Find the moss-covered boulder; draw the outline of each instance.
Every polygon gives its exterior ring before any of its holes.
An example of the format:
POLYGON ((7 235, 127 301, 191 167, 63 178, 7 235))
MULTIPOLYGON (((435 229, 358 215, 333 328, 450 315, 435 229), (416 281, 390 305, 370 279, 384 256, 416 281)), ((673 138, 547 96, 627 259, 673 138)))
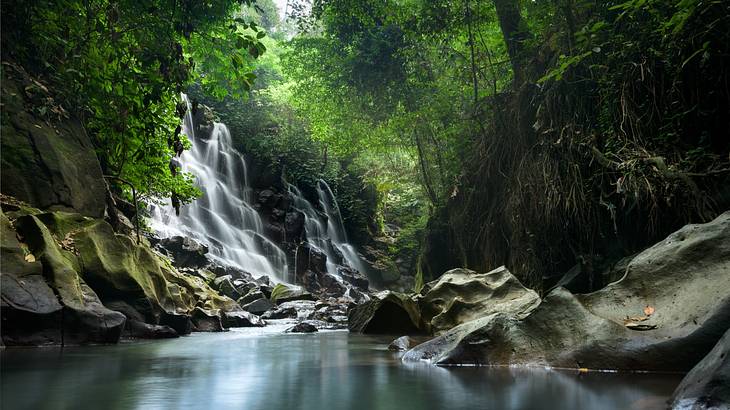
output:
MULTIPOLYGON (((45 225, 36 216, 28 215, 15 220, 16 231, 23 237, 29 252, 27 261, 35 260, 41 265, 44 279, 56 296, 57 303, 61 305, 60 320, 52 328, 60 328, 60 338, 56 337, 47 340, 48 343, 75 344, 92 343, 114 343, 120 338, 125 322, 125 316, 104 306, 99 298, 78 273, 78 267, 74 262, 74 256, 68 251, 61 248, 45 225)), ((26 326, 27 334, 43 333, 48 325, 45 321, 21 324, 17 322, 17 317, 6 317, 3 313, 3 324, 10 327, 9 335, 3 332, 3 339, 7 345, 22 344, 23 332, 18 326, 26 326)), ((15 274, 3 271, 3 275, 13 276, 15 274)), ((29 340, 30 344, 36 344, 37 340, 29 340)), ((42 290, 47 296, 47 289, 42 290)), ((3 262, 7 259, 3 255, 3 262)))
POLYGON ((107 222, 73 213, 61 212, 35 212, 30 216, 18 210, 14 212, 15 221, 2 215, 2 303, 3 339, 7 345, 26 344, 30 345, 67 343, 112 343, 117 341, 127 317, 129 321, 126 335, 133 337, 168 337, 196 330, 222 330, 221 318, 233 325, 246 325, 246 315, 235 301, 218 293, 201 277, 183 274, 173 267, 168 259, 152 250, 145 241, 139 244, 132 238, 115 232, 107 222), (16 239, 16 228, 23 241, 16 239))
POLYGON ((274 303, 278 304, 298 300, 308 300, 312 301, 316 299, 314 296, 299 286, 283 284, 277 284, 271 292, 270 300, 274 303))

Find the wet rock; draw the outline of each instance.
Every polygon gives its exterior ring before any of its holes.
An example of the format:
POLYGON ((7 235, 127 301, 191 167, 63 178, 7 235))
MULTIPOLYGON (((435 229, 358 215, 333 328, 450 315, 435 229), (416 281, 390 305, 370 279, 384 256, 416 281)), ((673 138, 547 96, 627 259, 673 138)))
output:
POLYGON ((417 298, 420 307, 423 320, 428 323, 430 332, 436 334, 450 329, 460 324, 498 312, 521 318, 531 311, 540 303, 540 299, 536 292, 526 288, 503 266, 487 273, 481 274, 465 269, 454 269, 445 273, 437 280, 426 284, 417 298))
POLYGON ((287 238, 291 241, 301 237, 304 231, 304 227, 305 217, 303 213, 295 210, 296 211, 287 212, 285 215, 284 225, 287 238))
POLYGON ((343 296, 346 299, 350 302, 357 304, 361 304, 366 302, 370 300, 370 298, 367 294, 356 289, 351 287, 347 289, 347 290, 343 296))
POLYGON ((225 328, 238 327, 263 327, 266 323, 258 316, 254 314, 244 311, 233 311, 231 312, 224 312, 222 316, 222 323, 225 328))
POLYGON ((125 335, 132 338, 147 339, 154 339, 175 338, 179 337, 178 333, 170 327, 165 325, 155 325, 146 323, 136 320, 128 320, 125 329, 125 335))
POLYGON ((191 318, 193 325, 193 330, 199 332, 219 332, 224 330, 221 320, 221 317, 217 315, 200 308, 195 308, 191 314, 191 318))
POLYGON ((241 297, 240 293, 233 284, 231 280, 233 278, 229 275, 216 278, 213 282, 213 287, 218 290, 221 294, 233 299, 237 299, 241 297))
POLYGON ((206 255, 208 252, 208 247, 188 237, 176 236, 168 238, 164 238, 160 240, 158 246, 164 249, 173 260, 173 264, 177 267, 186 267, 199 268, 208 265, 210 262, 206 255))
POLYGON ((243 310, 258 315, 260 315, 274 307, 275 305, 266 298, 260 298, 243 306, 243 310))
POLYGON ((264 295, 261 291, 256 288, 255 288, 250 291, 244 296, 238 299, 237 302, 242 306, 247 305, 247 304, 260 299, 266 299, 264 295))
POLYGON ((296 271, 295 273, 297 278, 303 278, 306 271, 310 271, 315 273, 315 278, 318 278, 322 274, 327 272, 327 255, 322 251, 313 247, 305 243, 300 245, 299 245, 296 251, 296 271))
POLYGON ((310 293, 298 286, 283 284, 278 284, 272 289, 270 297, 271 301, 277 304, 298 300, 315 300, 315 297, 310 293))
POLYGON ((231 276, 232 280, 240 279, 245 281, 250 282, 254 280, 253 276, 249 273, 238 268, 230 266, 225 266, 216 264, 208 267, 208 269, 216 275, 216 277, 225 276, 231 276))
POLYGON ((557 288, 547 296, 539 306, 523 319, 507 314, 498 313, 463 324, 407 352, 403 360, 422 360, 442 364, 522 364, 609 369, 672 371, 687 371, 705 356, 726 331, 730 322, 730 248, 730 212, 726 212, 711 222, 699 225, 688 225, 636 256, 629 264, 624 277, 599 291, 583 295, 575 295, 562 288, 557 288), (647 330, 632 330, 625 325, 635 322, 644 325, 647 330))
POLYGON ((186 335, 191 333, 193 329, 193 324, 191 319, 189 315, 185 314, 180 314, 163 312, 160 316, 158 324, 168 326, 175 330, 179 335, 186 335))
POLYGON ((425 332, 425 326, 421 318, 419 307, 415 301, 408 296, 397 292, 385 291, 375 295, 372 299, 349 310, 348 315, 348 327, 350 331, 362 333, 379 334, 419 334, 425 332))
POLYGON ((290 301, 281 304, 275 308, 264 313, 261 317, 264 319, 277 319, 294 318, 305 319, 310 317, 315 309, 315 301, 299 300, 297 301, 290 301))
POLYGON ((730 408, 730 331, 729 329, 708 355, 687 374, 673 394, 671 407, 676 410, 726 409, 730 408))
POLYGON ((216 117, 215 119, 215 114, 211 108, 203 104, 199 104, 197 109, 193 115, 193 125, 195 128, 195 136, 200 139, 205 140, 209 140, 212 135, 215 125, 216 117))
POLYGON ((353 286, 363 291, 367 291, 369 286, 369 282, 367 278, 361 273, 356 270, 343 266, 338 268, 338 273, 343 280, 353 286))
MULTIPOLYGON (((3 338, 6 345, 46 343, 82 344, 91 343, 116 343, 121 335, 126 318, 123 314, 110 310, 104 306, 98 296, 79 274, 73 262, 75 258, 72 253, 61 248, 55 241, 47 227, 35 216, 28 215, 15 220, 15 228, 22 235, 35 262, 26 262, 41 265, 43 277, 53 290, 58 303, 63 307, 63 313, 56 325, 47 320, 54 316, 58 305, 53 303, 45 289, 33 277, 31 283, 27 285, 19 277, 26 272, 32 274, 33 270, 12 272, 6 268, 18 268, 17 260, 9 259, 10 265, 6 265, 6 255, 2 254, 3 276, 8 275, 2 285, 10 284, 8 291, 2 287, 3 304, 12 308, 2 312, 3 330, 3 338), (20 292, 31 289, 25 286, 33 286, 34 291, 38 290, 41 298, 37 302, 23 301, 20 292), (31 318, 37 316, 38 322, 17 323, 18 320, 31 318), (60 324, 63 333, 55 331, 60 324)), ((4 235, 3 246, 20 246, 4 235)), ((5 219, 3 230, 9 233, 10 226, 5 219)), ((11 255, 19 256, 16 250, 11 255)), ((29 293, 28 297, 32 298, 36 296, 29 293)))
POLYGON ((416 345, 408 336, 403 336, 396 339, 388 345, 388 350, 393 351, 406 351, 416 345))
POLYGON ((318 331, 317 327, 310 323, 306 322, 301 322, 286 330, 286 332, 293 333, 309 333, 318 332, 318 331))

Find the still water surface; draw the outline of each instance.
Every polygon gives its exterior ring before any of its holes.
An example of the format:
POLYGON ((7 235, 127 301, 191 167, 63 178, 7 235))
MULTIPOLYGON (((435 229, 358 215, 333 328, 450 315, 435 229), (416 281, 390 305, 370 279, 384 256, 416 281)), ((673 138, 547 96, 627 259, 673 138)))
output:
POLYGON ((529 369, 445 368, 426 365, 401 363, 398 354, 387 351, 388 338, 350 334, 345 331, 322 332, 317 334, 282 334, 284 323, 260 329, 238 329, 216 334, 196 334, 178 339, 124 343, 119 345, 71 348, 7 349, 1 353, 0 404, 1 409, 264 409, 268 410, 323 409, 562 409, 662 409, 681 375, 589 374, 529 369))

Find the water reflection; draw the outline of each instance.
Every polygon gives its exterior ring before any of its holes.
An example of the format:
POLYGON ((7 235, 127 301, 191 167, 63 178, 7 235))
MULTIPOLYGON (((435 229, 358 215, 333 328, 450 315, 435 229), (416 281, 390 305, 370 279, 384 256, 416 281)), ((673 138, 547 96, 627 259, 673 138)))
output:
POLYGON ((679 381, 679 375, 576 374, 537 369, 442 368, 417 364, 402 364, 394 354, 384 349, 389 340, 338 332, 327 332, 311 335, 286 335, 279 333, 284 325, 272 328, 235 330, 222 334, 198 334, 180 339, 108 346, 58 349, 10 350, 2 352, 1 403, 3 409, 367 409, 597 409, 664 408, 666 399, 679 381))

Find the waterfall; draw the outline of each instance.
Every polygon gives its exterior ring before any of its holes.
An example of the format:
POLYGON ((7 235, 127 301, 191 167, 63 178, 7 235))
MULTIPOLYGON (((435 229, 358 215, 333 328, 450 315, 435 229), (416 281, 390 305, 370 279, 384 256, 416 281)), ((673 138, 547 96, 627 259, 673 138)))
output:
POLYGON ((188 107, 181 131, 192 141, 192 148, 181 155, 180 160, 182 171, 192 173, 196 179, 196 184, 202 192, 202 196, 190 204, 181 207, 179 218, 171 205, 151 207, 151 227, 162 237, 177 236, 187 236, 209 246, 211 258, 222 264, 240 268, 256 277, 267 275, 276 280, 285 281, 289 279, 285 253, 263 235, 263 225, 260 215, 252 206, 252 190, 249 184, 246 163, 242 155, 233 148, 228 128, 223 123, 215 123, 211 136, 207 140, 196 138, 190 104, 186 95, 182 96, 188 107))
POLYGON ((309 201, 305 198, 297 187, 288 183, 288 189, 292 202, 292 206, 305 215, 305 231, 308 244, 313 247, 325 253, 327 257, 327 271, 335 277, 339 276, 336 266, 344 264, 364 274, 366 272, 364 264, 354 248, 348 241, 343 222, 336 199, 330 188, 324 180, 318 180, 316 189, 318 194, 319 207, 324 211, 324 216, 319 213, 309 201))

